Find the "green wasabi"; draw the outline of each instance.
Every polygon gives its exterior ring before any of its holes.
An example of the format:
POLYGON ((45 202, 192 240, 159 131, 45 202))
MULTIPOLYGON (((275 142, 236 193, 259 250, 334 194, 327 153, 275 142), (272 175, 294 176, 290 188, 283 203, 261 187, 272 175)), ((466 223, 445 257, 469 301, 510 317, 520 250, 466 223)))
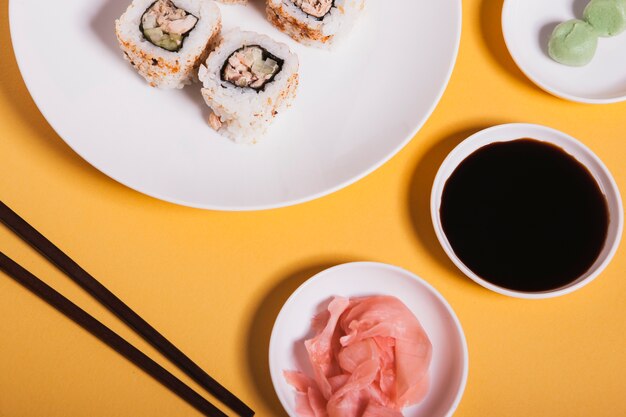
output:
POLYGON ((555 28, 549 42, 548 49, 550 57, 561 64, 572 66, 583 66, 588 64, 594 56, 598 45, 598 35, 592 26, 586 22, 581 20, 571 20, 560 24, 555 28))
POLYGON ((614 36, 623 32, 626 28, 626 0, 592 0, 587 6, 584 11, 584 19, 595 29, 599 36, 608 37, 614 36))

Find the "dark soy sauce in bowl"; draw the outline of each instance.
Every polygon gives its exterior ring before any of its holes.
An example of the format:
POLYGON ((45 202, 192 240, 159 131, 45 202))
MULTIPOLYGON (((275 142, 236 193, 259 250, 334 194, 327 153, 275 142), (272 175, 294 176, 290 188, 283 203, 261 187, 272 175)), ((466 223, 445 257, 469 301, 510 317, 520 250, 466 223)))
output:
POLYGON ((586 167, 559 147, 532 139, 521 139, 513 141, 494 143, 479 149, 464 160, 456 169, 445 184, 441 201, 440 216, 444 232, 457 257, 478 276, 491 283, 507 289, 525 292, 539 292, 557 289, 572 283, 586 273, 599 257, 607 237, 609 222, 607 201, 596 181, 586 167))

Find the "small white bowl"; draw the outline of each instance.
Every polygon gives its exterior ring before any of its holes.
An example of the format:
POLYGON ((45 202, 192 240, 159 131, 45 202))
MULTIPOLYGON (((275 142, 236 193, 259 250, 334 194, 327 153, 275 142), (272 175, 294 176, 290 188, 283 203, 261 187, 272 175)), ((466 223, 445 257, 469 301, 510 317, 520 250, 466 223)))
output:
POLYGON ((550 35, 558 23, 577 18, 582 19, 583 10, 589 0, 505 0, 502 12, 502 25, 505 42, 516 64, 533 82, 546 91, 556 96, 572 101, 596 104, 614 103, 626 100, 626 33, 610 38, 600 38, 597 52, 591 63, 584 67, 579 68, 566 66, 553 61, 547 54, 547 46, 550 35))
POLYGON ((451 416, 459 404, 466 384, 468 371, 468 353, 466 341, 460 322, 447 302, 432 286, 412 273, 397 267, 380 263, 360 262, 341 265, 324 271, 310 279, 294 292, 284 305, 276 320, 270 340, 269 361, 272 380, 277 395, 289 416, 297 417, 295 410, 295 390, 284 381, 283 370, 301 370, 312 376, 303 341, 313 336, 310 332, 311 320, 315 315, 323 311, 334 296, 354 297, 372 295, 392 295, 404 302, 420 321, 433 345, 433 356, 430 368, 431 386, 429 393, 421 404, 403 410, 404 417, 434 417, 451 416))
POLYGON ((477 133, 459 144, 448 156, 442 164, 435 179, 431 195, 431 214, 435 232, 445 252, 460 270, 473 280, 484 287, 501 294, 518 298, 535 299, 550 298, 567 294, 581 288, 596 278, 610 262, 618 248, 624 227, 624 216, 622 202, 618 188, 609 170, 593 152, 579 141, 559 131, 542 126, 530 124, 507 124, 490 128, 477 133), (462 161, 479 149, 489 144, 516 140, 523 138, 530 138, 556 145, 572 156, 588 169, 596 181, 607 200, 609 215, 609 228, 605 245, 597 260, 587 272, 575 281, 561 288, 542 292, 524 292, 512 290, 495 285, 483 279, 466 266, 456 255, 444 232, 441 221, 440 210, 443 191, 447 181, 462 161))

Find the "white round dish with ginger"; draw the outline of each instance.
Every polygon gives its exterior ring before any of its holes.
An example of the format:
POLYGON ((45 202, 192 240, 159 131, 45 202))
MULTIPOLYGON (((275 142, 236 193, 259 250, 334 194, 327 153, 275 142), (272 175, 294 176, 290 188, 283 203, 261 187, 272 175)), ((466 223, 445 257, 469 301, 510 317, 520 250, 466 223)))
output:
POLYGON ((429 370, 430 384, 429 392, 421 403, 403 410, 404 417, 436 417, 451 416, 460 402, 467 381, 468 367, 468 351, 461 324, 447 302, 433 287, 417 276, 403 269, 386 264, 367 262, 360 262, 340 265, 324 271, 305 282, 286 302, 276 320, 270 341, 269 358, 271 377, 276 392, 284 408, 291 417, 298 417, 295 411, 296 391, 286 381, 283 375, 284 370, 300 370, 312 376, 304 341, 312 336, 311 319, 317 314, 325 310, 330 300, 335 296, 354 297, 377 295, 394 296, 404 303, 420 322, 432 344, 432 359, 429 370))

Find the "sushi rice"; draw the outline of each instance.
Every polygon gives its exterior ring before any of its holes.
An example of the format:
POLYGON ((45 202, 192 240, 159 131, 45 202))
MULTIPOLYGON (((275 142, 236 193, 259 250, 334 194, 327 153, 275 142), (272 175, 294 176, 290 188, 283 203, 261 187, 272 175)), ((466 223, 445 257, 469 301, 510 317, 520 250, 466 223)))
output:
POLYGON ((330 9, 325 15, 318 17, 304 12, 303 8, 315 3, 304 0, 297 0, 300 5, 296 5, 296 0, 267 0, 266 12, 268 20, 277 28, 299 42, 309 46, 314 46, 327 49, 347 35, 354 25, 365 5, 365 0, 327 0, 332 2, 330 9))
POLYGON ((276 42, 267 36, 235 29, 223 34, 220 44, 209 56, 205 64, 200 66, 199 77, 203 85, 202 94, 206 103, 212 110, 210 121, 211 126, 220 133, 238 143, 255 143, 263 135, 278 113, 289 107, 296 94, 298 83, 299 62, 297 56, 291 53, 287 45, 276 42), (260 88, 243 87, 224 79, 225 70, 232 56, 245 48, 263 49, 265 54, 272 57, 270 61, 278 71, 260 88), (275 61, 282 61, 278 65, 275 61))
POLYGON ((197 79, 197 68, 207 57, 221 29, 221 15, 218 7, 213 0, 171 0, 174 6, 196 17, 198 20, 192 30, 186 34, 179 51, 170 51, 154 44, 147 40, 141 30, 143 14, 155 4, 155 0, 134 0, 123 15, 116 22, 116 33, 120 46, 127 60, 151 86, 167 89, 181 88, 197 79))

